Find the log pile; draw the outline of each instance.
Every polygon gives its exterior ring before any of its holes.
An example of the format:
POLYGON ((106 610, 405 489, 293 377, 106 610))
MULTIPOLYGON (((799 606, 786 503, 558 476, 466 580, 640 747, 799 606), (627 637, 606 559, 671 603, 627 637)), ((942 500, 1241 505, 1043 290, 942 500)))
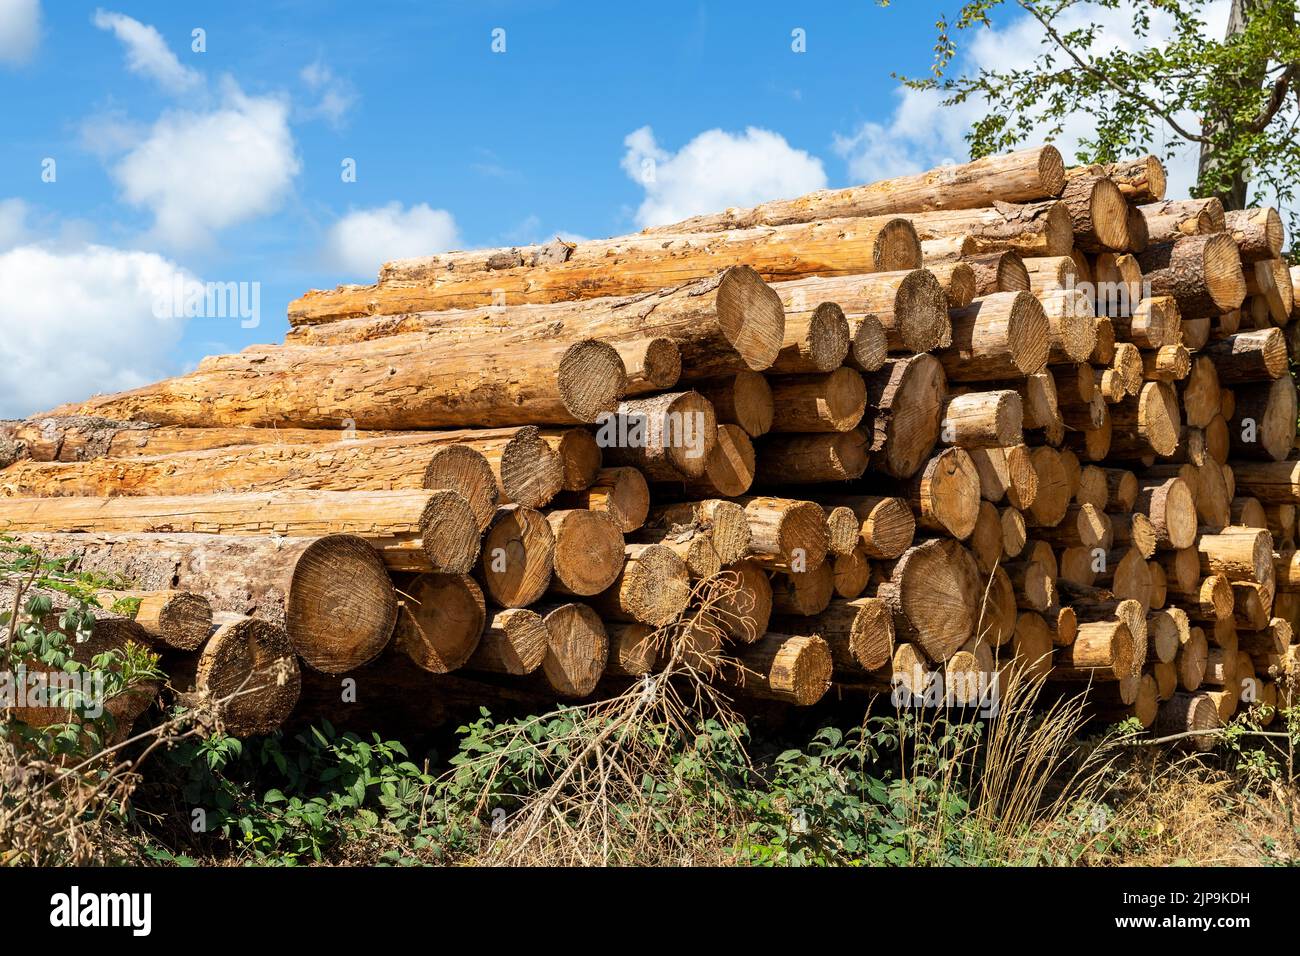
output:
POLYGON ((1096 715, 1175 733, 1218 725, 1243 708, 1288 702, 1299 627, 1297 392, 1290 373, 1295 296, 1275 210, 1224 211, 1216 200, 1166 200, 1163 168, 1156 158, 1071 169, 1046 145, 908 177, 724 211, 614 239, 449 253, 385 263, 375 284, 309 292, 290 305, 286 341, 204 360, 193 373, 7 424, 0 445, 0 530, 87 569, 123 575, 148 594, 191 592, 218 612, 210 636, 168 649, 193 684, 221 688, 274 665, 281 681, 231 718, 256 732, 296 716, 383 714, 434 721, 454 703, 586 698, 663 666, 663 633, 738 696, 803 704, 864 691, 982 706, 1016 671, 1044 677, 1049 693, 1089 692, 1096 715))

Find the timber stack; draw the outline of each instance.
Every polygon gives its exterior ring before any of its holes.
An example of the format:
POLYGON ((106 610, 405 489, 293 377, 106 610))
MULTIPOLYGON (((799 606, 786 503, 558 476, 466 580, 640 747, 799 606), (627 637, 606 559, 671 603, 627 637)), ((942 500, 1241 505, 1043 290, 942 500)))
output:
POLYGON ((1087 692, 1098 720, 1132 719, 1169 734, 1216 727, 1242 709, 1289 702, 1299 619, 1297 392, 1290 370, 1296 302, 1275 209, 1224 210, 1217 199, 1166 199, 1164 169, 1156 157, 1069 169, 1052 145, 906 177, 709 214, 613 239, 458 252, 385 263, 375 284, 309 292, 291 304, 286 341, 206 359, 192 373, 6 425, 0 479, 0 529, 19 541, 130 581, 150 611, 134 628, 165 647, 195 688, 222 689, 274 672, 274 689, 241 705, 235 724, 251 732, 340 709, 340 688, 353 688, 355 722, 400 710, 406 720, 436 719, 452 703, 591 698, 658 670, 669 647, 738 695, 803 705, 865 693, 975 707, 1018 674, 1043 678, 1045 695, 1087 692), (162 606, 209 607, 209 625, 169 638, 162 606))

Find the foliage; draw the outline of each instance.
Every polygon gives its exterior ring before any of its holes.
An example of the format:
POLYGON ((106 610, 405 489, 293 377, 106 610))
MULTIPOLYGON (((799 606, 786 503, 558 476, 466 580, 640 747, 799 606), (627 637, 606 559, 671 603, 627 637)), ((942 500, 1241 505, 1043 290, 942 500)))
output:
POLYGON ((1093 132, 1082 140, 1077 157, 1080 162, 1106 162, 1151 152, 1168 159, 1189 143, 1204 150, 1214 161, 1203 164, 1195 195, 1228 195, 1243 182, 1255 181, 1255 196, 1273 194, 1287 204, 1300 177, 1300 145, 1293 134, 1299 112, 1292 101, 1300 62, 1300 33, 1294 0, 1244 0, 1248 14, 1244 29, 1224 39, 1209 35, 1204 21, 1208 0, 968 0, 953 20, 940 16, 931 77, 904 79, 911 88, 942 90, 949 105, 971 102, 989 107, 967 135, 974 157, 1004 151, 1029 140, 1058 137, 1070 116, 1089 115, 1093 132), (986 68, 971 74, 949 75, 962 33, 991 25, 996 11, 1014 6, 1036 20, 1043 32, 1042 51, 1025 68, 986 68), (1081 27, 1067 27, 1067 15, 1101 10, 1126 12, 1129 23, 1124 49, 1111 45, 1090 15, 1081 27), (1156 18, 1173 26, 1170 38, 1152 37, 1156 18))

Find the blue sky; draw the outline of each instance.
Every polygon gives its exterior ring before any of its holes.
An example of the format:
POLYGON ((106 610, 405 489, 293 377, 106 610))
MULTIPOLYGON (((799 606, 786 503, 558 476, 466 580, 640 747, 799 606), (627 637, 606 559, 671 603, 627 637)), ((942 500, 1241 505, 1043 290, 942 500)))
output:
MULTIPOLYGON (((928 67, 939 4, 902 0, 883 10, 869 0, 812 7, 773 2, 628 4, 555 2, 410 3, 302 2, 81 3, 70 0, 0 0, 0 93, 7 132, 0 153, 0 342, 0 416, 24 415, 95 392, 129 387, 191 367, 204 355, 282 338, 286 303, 309 288, 372 280, 380 262, 398 255, 544 240, 554 235, 601 237, 710 209, 882 177, 964 157, 965 118, 924 98, 902 97, 891 72, 922 74, 928 67), (260 325, 247 329, 231 318, 158 318, 148 291, 178 273, 205 281, 260 282, 260 325), (648 160, 660 171, 650 186, 637 173, 648 160), (342 181, 341 163, 355 159, 356 182, 342 181), (205 52, 192 50, 194 29, 204 30, 205 52), (53 182, 41 179, 48 158, 56 162, 53 182), (795 30, 802 30, 806 52, 794 52, 795 30)), ((1017 41, 1013 22, 982 54, 988 59, 1017 41)))

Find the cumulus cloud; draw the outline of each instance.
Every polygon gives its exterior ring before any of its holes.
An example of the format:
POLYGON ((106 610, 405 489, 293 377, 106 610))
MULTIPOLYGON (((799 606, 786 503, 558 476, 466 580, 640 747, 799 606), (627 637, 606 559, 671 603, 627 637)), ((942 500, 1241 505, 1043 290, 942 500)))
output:
POLYGON ((91 20, 98 29, 112 32, 125 48, 128 68, 131 72, 150 78, 171 93, 182 93, 202 85, 202 77, 197 71, 182 64, 170 49, 157 29, 123 14, 97 9, 91 20))
POLYGON ((169 288, 175 277, 192 278, 172 262, 156 254, 92 245, 65 252, 29 243, 0 254, 0 363, 6 371, 0 378, 0 417, 22 417, 99 392, 132 388, 165 376, 169 370, 169 355, 181 336, 184 319, 156 317, 154 307, 158 290, 169 288))
POLYGON ((458 247, 459 239, 454 216, 445 210, 434 209, 423 203, 405 209, 395 201, 376 208, 353 210, 333 224, 328 234, 327 251, 332 264, 345 270, 352 275, 373 280, 382 262, 394 259, 429 255, 458 247))
POLYGON ((144 141, 127 153, 112 170, 126 202, 149 209, 154 215, 154 235, 163 242, 186 248, 204 244, 213 233, 277 209, 301 167, 288 121, 288 106, 282 98, 247 96, 229 79, 224 85, 222 106, 207 112, 180 110, 164 113, 152 126, 144 141))
MULTIPOLYGON (((835 149, 845 160, 850 178, 859 183, 919 171, 947 163, 964 161, 969 154, 964 135, 978 118, 989 112, 989 104, 982 100, 946 107, 941 93, 897 88, 895 110, 884 123, 865 122, 850 134, 835 137, 835 149)), ((981 69, 1014 70, 1028 68, 1042 50, 1043 29, 1029 15, 1022 15, 994 29, 981 29, 966 35, 966 48, 951 72, 974 74, 981 69)), ((1132 4, 1110 9, 1084 3, 1067 10, 1058 20, 1062 35, 1095 23, 1101 28, 1093 49, 1098 56, 1114 50, 1130 51, 1166 41, 1173 36, 1173 20, 1167 13, 1146 9, 1151 18, 1150 36, 1144 40, 1131 34, 1132 4)), ((1167 164, 1169 196, 1186 195, 1196 176, 1197 148, 1186 143, 1167 164)), ((1068 162, 1073 164, 1079 143, 1093 133, 1092 121, 1086 111, 1069 116, 1054 141, 1068 162)), ((1207 34, 1221 37, 1226 20, 1228 0, 1215 0, 1206 7, 1207 34)), ((1155 144, 1158 149, 1179 139, 1170 129, 1155 144)), ((1197 127, 1196 116, 1178 117, 1185 126, 1197 127)), ((1045 128, 1030 139, 1047 139, 1045 128)))
POLYGON ((302 69, 299 77, 316 98, 316 102, 302 109, 303 119, 322 118, 333 127, 340 127, 357 99, 355 88, 347 81, 336 76, 329 66, 318 60, 302 69))
POLYGON ((649 125, 628 134, 622 166, 626 174, 645 189, 645 198, 636 212, 637 223, 643 227, 674 222, 687 217, 732 206, 746 206, 767 200, 797 195, 824 187, 827 179, 821 161, 803 150, 792 148, 780 134, 749 126, 742 135, 715 129, 702 132, 674 154, 660 147, 649 125))
POLYGON ((25 239, 27 232, 27 206, 20 198, 0 200, 0 252, 17 245, 25 239))
POLYGON ((41 8, 39 0, 0 0, 0 63, 19 65, 28 61, 34 53, 39 43, 40 35, 41 8))

